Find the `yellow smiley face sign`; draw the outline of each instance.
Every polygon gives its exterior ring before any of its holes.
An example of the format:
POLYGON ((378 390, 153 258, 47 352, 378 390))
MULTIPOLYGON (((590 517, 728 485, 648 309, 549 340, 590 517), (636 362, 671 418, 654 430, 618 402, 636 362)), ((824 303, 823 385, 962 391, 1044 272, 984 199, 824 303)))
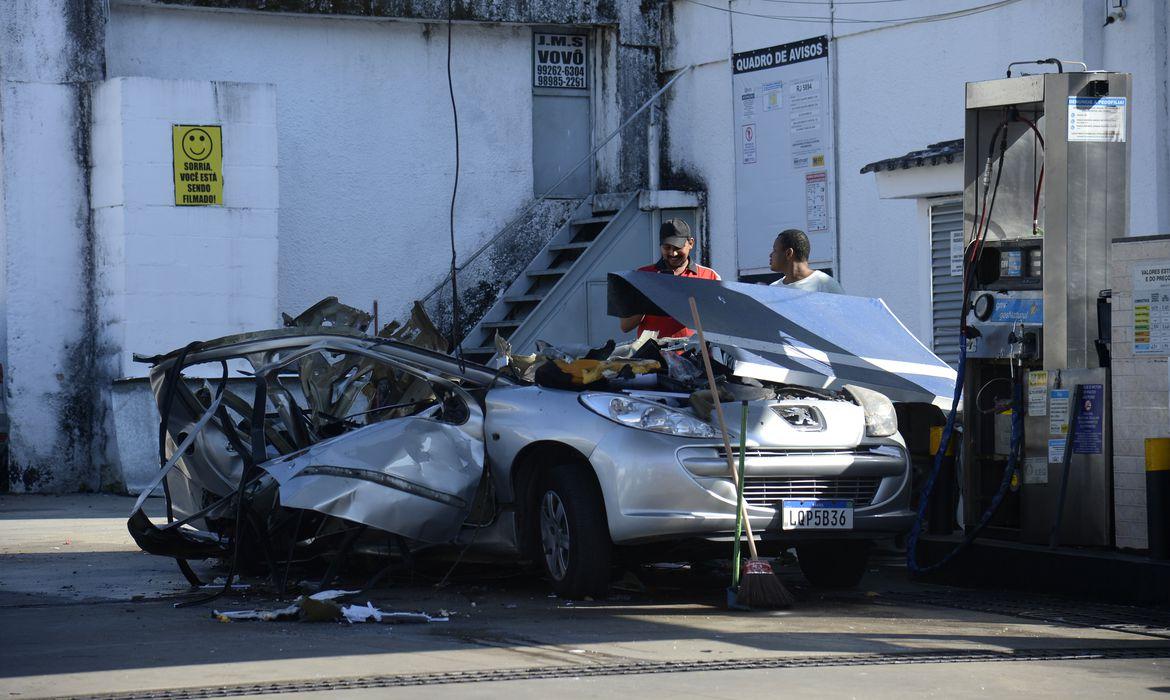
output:
POLYGON ((211 206, 223 204, 222 159, 223 155, 221 126, 215 125, 173 125, 172 129, 175 205, 180 206, 211 206))

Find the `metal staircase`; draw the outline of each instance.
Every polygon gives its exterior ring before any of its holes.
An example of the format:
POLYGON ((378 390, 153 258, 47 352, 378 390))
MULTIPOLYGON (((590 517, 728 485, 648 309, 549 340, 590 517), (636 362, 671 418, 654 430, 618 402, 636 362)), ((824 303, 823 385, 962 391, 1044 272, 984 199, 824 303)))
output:
MULTIPOLYGON (((636 193, 617 200, 612 196, 587 198, 467 335, 462 347, 465 356, 474 361, 486 361, 496 353, 494 339, 497 333, 510 340, 516 352, 528 351, 535 340, 535 334, 548 327, 549 315, 564 312, 567 306, 588 306, 586 281, 591 277, 599 277, 603 284, 606 271, 597 269, 609 256, 604 255, 639 216, 636 193)), ((574 326, 548 339, 560 342, 588 342, 588 308, 582 308, 572 320, 574 326)), ((639 249, 639 254, 614 269, 623 269, 646 256, 639 249)), ((643 227, 638 229, 638 241, 646 240, 643 227)))

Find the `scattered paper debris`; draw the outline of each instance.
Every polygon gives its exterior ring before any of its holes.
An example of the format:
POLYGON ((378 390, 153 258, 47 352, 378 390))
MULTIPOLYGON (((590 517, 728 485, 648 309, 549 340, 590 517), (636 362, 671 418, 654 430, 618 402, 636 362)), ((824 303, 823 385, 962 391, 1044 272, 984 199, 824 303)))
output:
POLYGON ((428 623, 449 621, 449 614, 445 609, 433 616, 423 612, 383 611, 368 601, 365 605, 341 605, 335 600, 348 595, 354 595, 359 591, 327 590, 307 597, 303 595, 288 607, 272 610, 213 611, 213 618, 221 622, 248 621, 293 621, 310 622, 343 621, 350 623, 428 623))
POLYGON ((331 590, 320 591, 309 596, 310 599, 318 601, 330 601, 344 596, 355 595, 361 591, 353 591, 330 589, 331 590))
POLYGON ((362 623, 371 621, 379 623, 386 622, 420 623, 443 622, 450 621, 446 615, 434 616, 421 612, 405 612, 397 611, 389 612, 383 611, 368 602, 363 606, 359 605, 344 606, 341 610, 343 616, 349 623, 362 623))
POLYGON ((295 603, 284 608, 271 610, 212 611, 214 618, 222 622, 243 621, 285 621, 299 619, 300 606, 295 603))

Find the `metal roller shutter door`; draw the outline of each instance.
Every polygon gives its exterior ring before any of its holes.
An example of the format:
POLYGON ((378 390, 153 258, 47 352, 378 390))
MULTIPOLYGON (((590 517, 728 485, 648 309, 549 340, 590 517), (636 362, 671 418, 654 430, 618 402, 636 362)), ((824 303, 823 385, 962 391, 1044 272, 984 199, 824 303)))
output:
POLYGON ((957 368, 959 352, 958 335, 962 288, 961 266, 963 243, 963 213, 961 200, 933 203, 930 212, 932 259, 932 287, 933 349, 935 354, 952 366, 957 368))

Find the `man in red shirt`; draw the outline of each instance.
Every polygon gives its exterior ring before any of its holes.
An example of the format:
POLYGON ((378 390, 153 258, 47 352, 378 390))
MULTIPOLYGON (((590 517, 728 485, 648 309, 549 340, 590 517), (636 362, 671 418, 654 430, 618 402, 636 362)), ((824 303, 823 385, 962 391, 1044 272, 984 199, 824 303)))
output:
MULTIPOLYGON (((664 221, 660 229, 660 243, 661 257, 656 263, 638 268, 638 271, 651 272, 718 281, 720 276, 713 270, 691 261, 689 257, 695 242, 689 226, 685 221, 676 218, 664 221)), ((645 331, 657 331, 659 338, 687 337, 695 333, 671 317, 648 315, 635 315, 621 318, 620 323, 622 332, 628 332, 636 327, 639 336, 645 331)))

